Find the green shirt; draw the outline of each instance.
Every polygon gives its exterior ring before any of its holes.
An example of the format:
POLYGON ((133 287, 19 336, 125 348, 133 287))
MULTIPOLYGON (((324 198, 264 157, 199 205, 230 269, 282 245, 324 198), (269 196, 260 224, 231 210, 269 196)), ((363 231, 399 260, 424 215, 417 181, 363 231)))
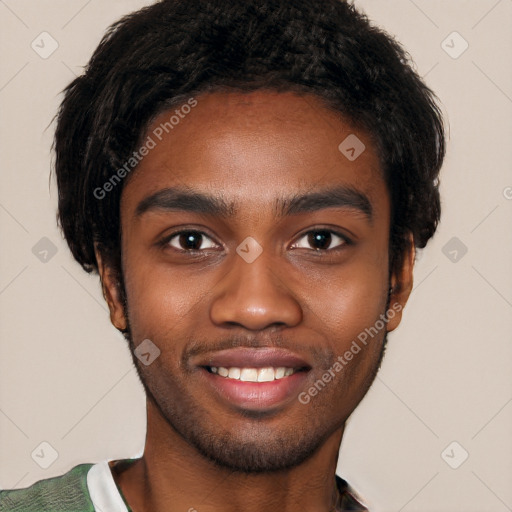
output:
POLYGON ((64 475, 39 481, 27 488, 0 492, 0 512, 44 512, 48 511, 55 512, 96 512, 89 494, 86 479, 87 473, 93 464, 82 464, 75 467, 64 475))

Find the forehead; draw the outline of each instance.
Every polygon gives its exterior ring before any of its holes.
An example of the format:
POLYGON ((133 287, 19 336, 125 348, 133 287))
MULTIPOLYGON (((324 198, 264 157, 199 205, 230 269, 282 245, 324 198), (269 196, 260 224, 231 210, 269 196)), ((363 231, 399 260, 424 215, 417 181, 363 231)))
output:
POLYGON ((387 192, 375 147, 367 133, 355 128, 339 114, 329 110, 316 96, 266 91, 257 91, 250 93, 211 93, 198 96, 188 103, 192 108, 174 107, 155 118, 142 142, 151 140, 152 149, 143 157, 124 188, 122 196, 122 207, 134 213, 138 201, 164 188, 183 186, 227 197, 232 204, 261 208, 264 203, 275 205, 276 198, 319 190, 338 185, 355 188, 363 192, 377 203, 387 192))

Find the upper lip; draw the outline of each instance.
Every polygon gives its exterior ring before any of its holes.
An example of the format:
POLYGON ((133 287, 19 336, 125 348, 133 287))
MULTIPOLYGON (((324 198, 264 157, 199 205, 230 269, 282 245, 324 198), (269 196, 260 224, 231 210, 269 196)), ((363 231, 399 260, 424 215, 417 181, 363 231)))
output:
POLYGON ((251 348, 242 347, 238 348, 222 350, 214 353, 206 357, 198 366, 229 367, 250 368, 281 367, 292 368, 296 369, 301 368, 310 369, 310 365, 303 359, 296 354, 288 350, 279 348, 251 348))

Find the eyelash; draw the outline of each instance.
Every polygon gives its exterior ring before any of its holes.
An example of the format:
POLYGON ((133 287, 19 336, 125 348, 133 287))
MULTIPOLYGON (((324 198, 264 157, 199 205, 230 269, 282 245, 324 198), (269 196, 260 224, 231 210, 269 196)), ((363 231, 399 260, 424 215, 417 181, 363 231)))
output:
MULTIPOLYGON (((312 229, 300 235, 297 240, 300 240, 310 234, 315 233, 327 233, 340 238, 342 243, 333 248, 327 249, 309 249, 315 254, 326 254, 341 250, 345 247, 354 244, 347 236, 343 234, 328 228, 318 228, 316 229, 312 229)), ((185 229, 169 234, 158 244, 164 248, 170 247, 174 250, 183 253, 195 254, 196 253, 202 253, 213 250, 218 250, 213 248, 203 249, 192 249, 188 250, 181 248, 180 249, 170 246, 170 241, 181 235, 186 234, 200 235, 205 237, 215 243, 211 237, 205 233, 199 230, 189 229, 185 229)), ((294 245, 298 243, 294 241, 294 245)))

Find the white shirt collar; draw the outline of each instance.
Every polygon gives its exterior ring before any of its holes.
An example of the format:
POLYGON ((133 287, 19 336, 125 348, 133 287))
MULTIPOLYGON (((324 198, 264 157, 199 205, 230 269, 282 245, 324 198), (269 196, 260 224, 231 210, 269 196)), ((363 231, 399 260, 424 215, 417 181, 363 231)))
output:
POLYGON ((87 477, 87 486, 91 500, 97 512, 128 512, 127 508, 113 478, 108 461, 102 461, 92 466, 88 472, 87 477))

